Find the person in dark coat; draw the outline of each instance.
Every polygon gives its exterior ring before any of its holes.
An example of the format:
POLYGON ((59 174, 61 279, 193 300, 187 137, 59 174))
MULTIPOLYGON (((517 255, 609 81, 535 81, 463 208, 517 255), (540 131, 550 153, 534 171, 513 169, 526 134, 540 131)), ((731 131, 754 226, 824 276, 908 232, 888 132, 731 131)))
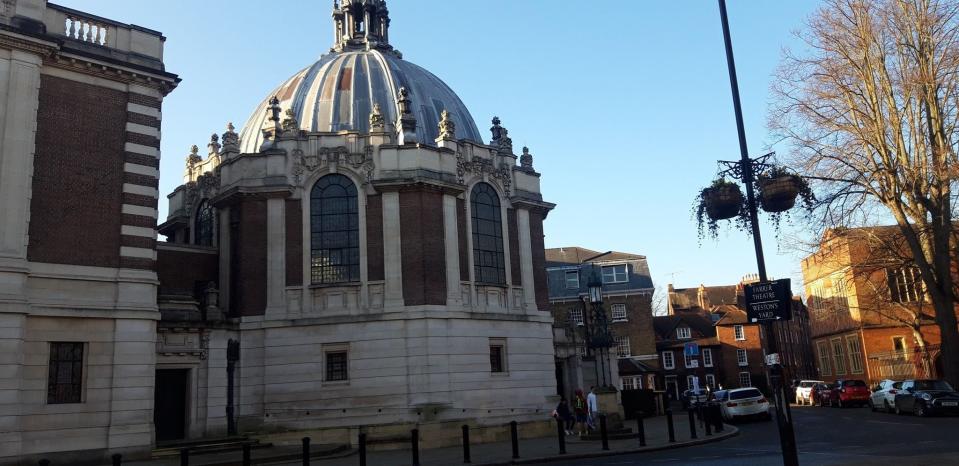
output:
POLYGON ((575 420, 566 399, 562 398, 555 410, 558 419, 562 421, 565 433, 568 435, 574 434, 572 430, 575 420))

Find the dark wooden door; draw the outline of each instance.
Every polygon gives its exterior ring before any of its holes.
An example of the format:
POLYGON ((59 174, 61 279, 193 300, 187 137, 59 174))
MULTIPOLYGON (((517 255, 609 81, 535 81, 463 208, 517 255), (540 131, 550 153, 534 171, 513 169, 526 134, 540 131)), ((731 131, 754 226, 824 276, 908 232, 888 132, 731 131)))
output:
POLYGON ((154 418, 157 442, 185 439, 187 399, 187 385, 189 369, 167 369, 156 371, 154 418))

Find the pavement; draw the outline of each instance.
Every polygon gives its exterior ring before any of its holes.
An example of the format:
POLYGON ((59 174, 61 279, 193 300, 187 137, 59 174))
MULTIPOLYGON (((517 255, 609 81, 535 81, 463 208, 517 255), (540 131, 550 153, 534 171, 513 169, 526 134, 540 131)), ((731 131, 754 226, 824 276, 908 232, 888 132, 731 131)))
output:
MULTIPOLYGON (((790 407, 794 418, 800 465, 862 465, 893 464, 897 466, 928 465, 959 465, 959 442, 956 435, 959 430, 959 417, 940 417, 924 418, 872 412, 867 408, 827 408, 794 406, 790 407)), ((737 423, 740 435, 722 442, 680 449, 606 458, 597 458, 555 462, 555 466, 621 466, 635 464, 660 465, 700 465, 704 466, 783 465, 776 422, 757 421, 737 423)))
MULTIPOLYGON (((647 446, 640 447, 638 438, 609 441, 609 451, 602 450, 601 441, 581 440, 574 436, 566 436, 566 454, 560 456, 557 436, 519 440, 519 459, 512 459, 511 442, 502 442, 470 445, 472 465, 532 464, 573 459, 579 460, 600 456, 611 457, 632 454, 644 455, 665 449, 683 448, 728 439, 738 434, 736 427, 726 425, 723 432, 706 436, 702 426, 697 423, 697 439, 692 439, 685 411, 674 414, 675 443, 669 442, 665 415, 644 419, 647 446)), ((445 466, 463 464, 463 451, 461 446, 420 450, 419 461, 420 466, 445 466)), ((302 459, 282 456, 296 451, 296 447, 273 447, 257 449, 252 452, 253 464, 260 464, 302 466, 302 459)), ((387 451, 372 451, 367 453, 367 465, 412 465, 412 449, 387 451)), ((354 466, 359 464, 358 454, 354 449, 321 458, 312 458, 310 466, 354 466)), ((193 456, 189 463, 195 466, 240 464, 240 452, 232 452, 193 456)), ((125 466, 174 466, 180 464, 178 458, 137 462, 124 462, 125 466)), ((626 426, 636 431, 636 421, 626 421, 626 426)))

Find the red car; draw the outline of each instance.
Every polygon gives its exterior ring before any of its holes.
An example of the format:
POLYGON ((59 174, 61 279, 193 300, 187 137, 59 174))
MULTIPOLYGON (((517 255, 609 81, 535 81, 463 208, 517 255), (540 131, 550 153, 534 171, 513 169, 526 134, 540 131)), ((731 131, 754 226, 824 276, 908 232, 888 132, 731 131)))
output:
POLYGON ((872 392, 863 380, 837 380, 828 393, 828 399, 823 401, 832 406, 841 408, 851 406, 864 406, 868 404, 872 392))

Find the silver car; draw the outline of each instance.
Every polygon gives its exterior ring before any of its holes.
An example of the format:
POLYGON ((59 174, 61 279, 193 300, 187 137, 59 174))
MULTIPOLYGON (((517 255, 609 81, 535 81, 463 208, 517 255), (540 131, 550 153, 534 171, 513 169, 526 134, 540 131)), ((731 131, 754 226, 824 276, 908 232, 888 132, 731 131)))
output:
POLYGON ((795 399, 797 404, 803 405, 806 404, 812 405, 811 390, 816 385, 824 382, 820 380, 801 380, 796 388, 795 399))
POLYGON ((902 382, 886 379, 875 386, 868 402, 872 411, 883 410, 888 413, 893 413, 895 404, 895 396, 901 389, 902 382))

